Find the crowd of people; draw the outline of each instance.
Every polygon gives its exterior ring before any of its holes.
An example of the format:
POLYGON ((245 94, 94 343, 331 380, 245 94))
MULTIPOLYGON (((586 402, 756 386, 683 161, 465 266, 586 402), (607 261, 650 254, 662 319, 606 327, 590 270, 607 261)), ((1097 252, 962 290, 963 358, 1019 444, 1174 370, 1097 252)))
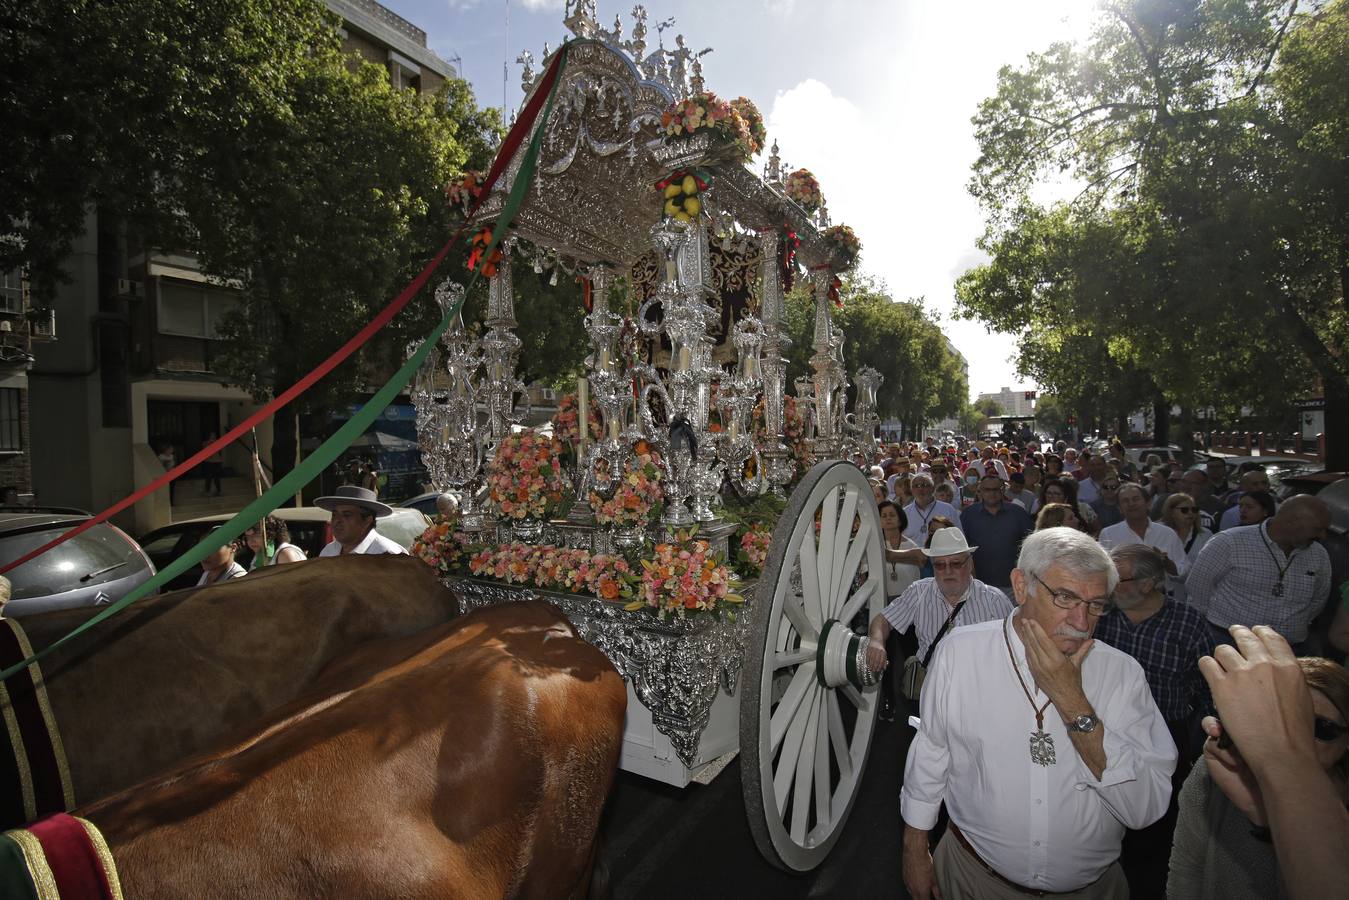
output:
MULTIPOLYGON (((315 505, 330 512, 331 541, 324 546, 319 555, 325 557, 352 554, 403 554, 407 552, 402 546, 379 533, 375 527, 376 519, 390 515, 393 508, 378 500, 374 490, 354 485, 342 485, 332 495, 316 498, 315 505)), ((205 586, 247 575, 251 571, 275 565, 299 562, 307 558, 302 549, 291 542, 288 529, 283 519, 270 515, 245 531, 243 542, 226 542, 201 561, 202 574, 197 586, 205 586), (234 557, 245 547, 253 552, 249 566, 246 570, 234 557)))
POLYGON ((1349 884, 1349 677, 1340 663, 1310 653, 1334 654, 1315 625, 1331 594, 1330 558, 1324 546, 1330 510, 1314 496, 1295 496, 1278 503, 1260 465, 1239 466, 1234 486, 1222 458, 1188 471, 1154 457, 1135 464, 1119 442, 1098 453, 1060 443, 1050 447, 890 445, 870 470, 885 540, 887 607, 870 623, 869 665, 876 671, 890 664, 886 703, 918 713, 902 786, 904 883, 913 897, 1262 897, 1334 896, 1349 884), (898 635, 913 629, 907 654, 898 635))

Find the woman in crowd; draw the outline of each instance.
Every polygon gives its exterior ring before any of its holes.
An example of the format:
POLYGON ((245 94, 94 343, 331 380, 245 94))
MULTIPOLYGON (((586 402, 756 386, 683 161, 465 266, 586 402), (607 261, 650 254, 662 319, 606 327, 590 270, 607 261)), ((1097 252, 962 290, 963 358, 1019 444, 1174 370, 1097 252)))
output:
POLYGON ((1201 524, 1197 502, 1188 494, 1181 491, 1170 495, 1164 503, 1159 521, 1175 530, 1186 550, 1187 556, 1192 566, 1207 541, 1213 536, 1211 532, 1201 524))
POLYGON ((953 483, 949 481, 943 481, 936 484, 934 491, 934 495, 936 499, 953 505, 957 503, 955 495, 955 487, 953 483))
POLYGON ((908 519, 902 508, 892 501, 884 500, 878 504, 883 539, 886 550, 885 582, 887 598, 891 600, 898 596, 920 577, 920 561, 927 560, 915 543, 904 536, 903 532, 908 524, 908 519))
POLYGON ((1078 527, 1083 531, 1094 536, 1100 531, 1095 511, 1087 504, 1077 500, 1077 480, 1070 476, 1059 477, 1046 477, 1041 485, 1040 501, 1033 512, 1037 513, 1040 508, 1051 503, 1066 503, 1074 510, 1080 523, 1078 527))
POLYGON ((1263 492, 1247 492, 1238 500, 1239 516, 1239 525, 1257 525, 1274 515, 1276 510, 1274 500, 1270 494, 1263 492))
POLYGON ((979 501, 978 492, 979 470, 975 467, 971 466, 966 468, 963 477, 963 484, 961 490, 961 501, 960 508, 968 508, 979 501))
POLYGON ((286 523, 276 516, 267 516, 261 529, 256 523, 245 532, 244 537, 248 547, 252 550, 254 555, 249 567, 249 571, 272 565, 304 561, 307 557, 299 547, 290 542, 290 537, 286 523))
POLYGON ((203 572, 196 586, 201 587, 212 585, 245 575, 247 571, 235 561, 236 543, 231 541, 217 549, 203 559, 200 564, 203 572))
POLYGON ((1058 478, 1064 474, 1064 466, 1062 458, 1054 453, 1046 453, 1044 456, 1044 480, 1047 481, 1051 479, 1058 478))
MULTIPOLYGON (((1271 840, 1264 803, 1235 745, 1223 749, 1213 734, 1219 730, 1216 720, 1204 720, 1209 733, 1202 758, 1194 765, 1179 795, 1179 811, 1171 857, 1167 896, 1171 900, 1212 897, 1227 900, 1257 900, 1287 896, 1271 840)), ((1297 660, 1311 693, 1316 757, 1338 791, 1341 802, 1349 803, 1349 676, 1339 664, 1315 656, 1297 660)))
POLYGON ((875 501, 878 505, 887 500, 883 483, 873 477, 869 482, 872 488, 875 501))
POLYGON ((913 497, 911 487, 911 476, 906 474, 896 478, 893 485, 893 500, 902 508, 906 506, 913 501, 913 497))
POLYGON ((1040 509, 1035 520, 1035 531, 1053 527, 1067 527, 1081 530, 1081 521, 1074 512, 1072 507, 1065 503, 1056 503, 1048 503, 1040 509))

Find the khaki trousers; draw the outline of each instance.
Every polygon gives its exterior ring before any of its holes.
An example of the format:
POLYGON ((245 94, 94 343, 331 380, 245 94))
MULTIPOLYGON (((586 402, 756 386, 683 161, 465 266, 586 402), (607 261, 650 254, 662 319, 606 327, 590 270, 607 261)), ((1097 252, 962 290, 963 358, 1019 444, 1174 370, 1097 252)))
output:
MULTIPOLYGON (((960 844, 948 829, 941 839, 934 855, 935 875, 943 900, 1026 900, 1031 894, 1019 891, 1000 880, 992 874, 960 844)), ((1130 896, 1127 881, 1119 864, 1115 861, 1096 882, 1076 891, 1047 895, 1075 900, 1129 900, 1130 896)))

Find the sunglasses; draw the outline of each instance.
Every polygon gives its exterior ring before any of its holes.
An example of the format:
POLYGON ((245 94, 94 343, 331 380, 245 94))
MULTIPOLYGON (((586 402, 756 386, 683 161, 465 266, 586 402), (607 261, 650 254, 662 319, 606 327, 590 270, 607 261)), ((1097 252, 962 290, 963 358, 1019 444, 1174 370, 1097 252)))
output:
POLYGON ((937 559, 932 561, 933 568, 937 571, 944 571, 960 569, 964 566, 967 560, 954 561, 948 560, 937 559))
POLYGON ((1107 483, 1102 485, 1103 489, 1108 490, 1118 490, 1120 486, 1119 484, 1113 484, 1107 483))
POLYGON ((1316 740, 1323 742, 1332 742, 1349 732, 1349 726, 1343 725, 1321 717, 1315 717, 1314 724, 1314 736, 1316 740))

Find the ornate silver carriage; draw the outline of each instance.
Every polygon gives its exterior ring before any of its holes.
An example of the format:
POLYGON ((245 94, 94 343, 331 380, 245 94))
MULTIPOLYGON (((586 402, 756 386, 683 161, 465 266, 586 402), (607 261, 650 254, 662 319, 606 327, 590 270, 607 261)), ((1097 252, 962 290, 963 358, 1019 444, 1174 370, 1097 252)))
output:
MULTIPOLYGON (((735 612, 663 617, 610 600, 450 575, 465 609, 540 596, 558 605, 586 638, 606 653, 628 683, 629 699, 621 768, 681 787, 740 752, 748 818, 757 843, 770 862, 797 871, 816 867, 837 840, 859 788, 877 712, 876 678, 865 662, 867 623, 884 605, 880 527, 870 486, 846 455, 873 447, 878 375, 858 373, 853 411, 846 414, 842 336, 831 320, 832 253, 822 234, 828 212, 807 210, 787 198, 776 144, 760 176, 725 153, 713 134, 667 136, 661 114, 684 97, 703 95, 700 57, 677 36, 673 49, 648 50, 645 9, 636 7, 632 38, 597 24, 593 2, 568 3, 566 26, 572 31, 534 180, 502 252, 528 257, 538 272, 551 268, 586 276, 594 286, 586 327, 592 346, 581 394, 578 496, 605 489, 636 440, 656 446, 666 468, 664 516, 643 535, 597 526, 582 502, 565 519, 536 523, 515 538, 604 554, 647 538, 659 541, 692 524, 723 554, 732 528, 716 511, 721 490, 753 494, 795 487, 775 525, 761 576, 735 612), (806 447, 811 467, 798 482, 792 450, 784 443, 785 349, 782 253, 787 234, 812 277, 815 303, 812 378, 798 380, 796 402, 810 410, 806 447), (662 197, 652 186, 672 171, 696 171, 708 175, 695 215, 662 217, 662 197), (610 308, 610 284, 624 277, 638 313, 626 320, 610 308), (621 354, 617 342, 625 324, 647 351, 638 359, 621 354), (590 396, 603 415, 603 435, 590 441, 585 405, 590 396), (712 413, 720 412, 723 429, 709 428, 712 413), (762 427, 750 420, 759 405, 762 427)), ((514 294, 508 258, 491 280, 486 333, 480 341, 452 328, 415 388, 423 455, 436 487, 456 497, 464 524, 490 542, 511 531, 474 502, 482 467, 519 419, 514 294)), ((506 203, 504 187, 485 199, 479 224, 492 223, 506 203)), ((524 89, 539 89, 531 58, 525 53, 524 89)), ((523 148, 507 168, 506 184, 522 165, 523 148)), ((447 304, 461 288, 447 284, 437 296, 447 304)))

